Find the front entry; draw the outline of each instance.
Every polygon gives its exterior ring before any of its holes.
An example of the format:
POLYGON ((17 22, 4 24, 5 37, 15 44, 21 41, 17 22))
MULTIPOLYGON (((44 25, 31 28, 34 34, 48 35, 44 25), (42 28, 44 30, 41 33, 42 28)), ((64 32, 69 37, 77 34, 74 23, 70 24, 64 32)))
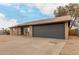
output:
POLYGON ((21 27, 21 35, 24 35, 23 31, 25 30, 23 29, 25 28, 21 27))

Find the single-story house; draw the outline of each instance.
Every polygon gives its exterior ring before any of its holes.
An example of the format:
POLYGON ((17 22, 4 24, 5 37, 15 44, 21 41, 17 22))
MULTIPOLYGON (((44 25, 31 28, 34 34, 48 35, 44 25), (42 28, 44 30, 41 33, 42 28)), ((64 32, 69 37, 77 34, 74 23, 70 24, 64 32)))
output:
POLYGON ((71 19, 71 18, 68 14, 67 16, 63 16, 54 18, 41 20, 35 21, 30 22, 18 25, 11 27, 10 28, 10 34, 13 35, 25 35, 29 37, 42 37, 51 38, 64 39, 68 39, 69 33, 69 26, 71 19))

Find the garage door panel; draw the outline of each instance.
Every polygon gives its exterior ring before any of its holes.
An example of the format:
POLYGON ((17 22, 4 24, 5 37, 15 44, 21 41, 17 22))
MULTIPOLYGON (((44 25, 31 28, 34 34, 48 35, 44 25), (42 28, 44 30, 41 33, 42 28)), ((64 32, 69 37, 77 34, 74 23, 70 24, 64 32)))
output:
POLYGON ((55 38, 65 38, 64 33, 64 23, 60 23, 56 24, 51 24, 43 25, 39 25, 33 26, 33 36, 36 37, 42 37, 55 38))

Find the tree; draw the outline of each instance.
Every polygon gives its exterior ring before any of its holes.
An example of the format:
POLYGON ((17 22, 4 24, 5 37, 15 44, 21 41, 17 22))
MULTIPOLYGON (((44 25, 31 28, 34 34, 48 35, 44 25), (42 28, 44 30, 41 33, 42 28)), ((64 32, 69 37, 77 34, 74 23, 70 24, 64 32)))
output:
POLYGON ((55 10, 54 9, 54 13, 56 17, 63 16, 63 15, 67 15, 66 9, 64 7, 60 6, 55 10))
POLYGON ((6 35, 4 34, 9 35, 10 33, 11 32, 7 29, 2 28, 1 32, 2 30, 2 34, 3 34, 6 35))
POLYGON ((60 6, 54 11, 55 16, 57 17, 65 15, 69 15, 74 19, 72 23, 71 24, 70 29, 74 23, 78 18, 79 20, 79 4, 75 3, 73 4, 71 3, 65 6, 64 7, 60 6))
POLYGON ((69 4, 68 6, 66 5, 65 7, 67 11, 68 14, 74 19, 72 23, 71 24, 71 28, 72 26, 79 17, 79 5, 77 4, 69 4))

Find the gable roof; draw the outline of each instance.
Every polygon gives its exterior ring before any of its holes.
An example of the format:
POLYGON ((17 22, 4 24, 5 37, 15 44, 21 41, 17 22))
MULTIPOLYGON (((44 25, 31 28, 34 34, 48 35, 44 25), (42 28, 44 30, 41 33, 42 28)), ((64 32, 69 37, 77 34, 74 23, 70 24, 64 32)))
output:
POLYGON ((13 27, 23 26, 28 25, 33 25, 44 24, 53 23, 64 22, 72 20, 71 19, 71 18, 68 14, 67 16, 63 16, 54 18, 48 19, 39 20, 30 22, 28 22, 14 26, 13 27))

